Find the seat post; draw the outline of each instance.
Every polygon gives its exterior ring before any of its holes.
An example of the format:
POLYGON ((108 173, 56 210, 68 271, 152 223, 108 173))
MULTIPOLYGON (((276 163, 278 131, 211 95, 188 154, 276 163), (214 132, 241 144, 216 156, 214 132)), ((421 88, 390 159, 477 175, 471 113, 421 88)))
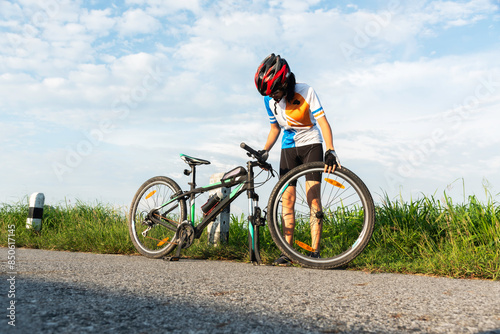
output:
POLYGON ((191 187, 191 191, 192 190, 196 188, 195 178, 196 172, 196 165, 194 164, 189 164, 189 165, 191 168, 191 181, 192 182, 188 183, 191 187))

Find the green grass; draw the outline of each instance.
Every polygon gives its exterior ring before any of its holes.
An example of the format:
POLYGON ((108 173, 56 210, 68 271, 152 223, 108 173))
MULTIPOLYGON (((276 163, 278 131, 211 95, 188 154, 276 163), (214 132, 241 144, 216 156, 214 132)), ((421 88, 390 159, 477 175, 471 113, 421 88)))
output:
MULTIPOLYGON (((466 203, 454 204, 447 196, 442 202, 431 197, 406 202, 402 200, 394 201, 387 199, 381 204, 376 206, 376 224, 371 241, 362 254, 346 266, 347 269, 365 270, 372 272, 387 272, 419 274, 463 278, 500 279, 500 205, 490 197, 486 203, 481 203, 472 195, 466 203)), ((42 232, 35 232, 25 228, 28 209, 27 199, 12 205, 0 204, 0 245, 7 246, 8 225, 16 225, 15 238, 17 247, 25 247, 58 250, 120 254, 137 254, 129 238, 126 217, 121 211, 99 203, 89 204, 79 202, 74 205, 62 205, 45 208, 42 232)), ((217 247, 208 245, 206 233, 189 248, 182 252, 183 256, 219 260, 248 261, 248 234, 244 217, 233 217, 230 226, 230 244, 217 247)), ((267 228, 262 228, 261 233, 261 256, 265 263, 271 263, 280 253, 271 238, 267 228)))
POLYGON ((15 225, 15 239, 17 247, 23 247, 56 250, 118 254, 131 254, 136 252, 128 237, 127 222, 125 216, 112 208, 99 203, 95 204, 87 204, 79 201, 76 205, 62 205, 53 207, 45 206, 44 211, 44 218, 42 224, 42 230, 38 232, 26 229, 26 220, 28 213, 28 203, 26 199, 26 203, 21 202, 14 205, 0 204, 0 230, 1 238, 0 245, 7 246, 8 225, 15 225))
POLYGON ((387 200, 381 205, 376 207, 376 226, 370 243, 361 255, 348 265, 354 268, 385 272, 413 273, 461 278, 478 278, 500 280, 500 206, 491 199, 485 204, 480 203, 475 196, 469 197, 468 202, 461 204, 453 204, 450 198, 445 196, 443 203, 431 197, 409 202, 387 200))

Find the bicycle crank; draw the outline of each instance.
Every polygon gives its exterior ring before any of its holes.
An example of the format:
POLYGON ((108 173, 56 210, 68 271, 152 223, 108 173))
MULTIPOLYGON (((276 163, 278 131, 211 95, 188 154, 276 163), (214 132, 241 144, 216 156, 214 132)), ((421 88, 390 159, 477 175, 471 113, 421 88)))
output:
POLYGON ((194 241, 195 232, 193 227, 188 221, 184 221, 179 225, 176 234, 176 238, 173 240, 178 240, 179 244, 184 249, 190 247, 194 241))
POLYGON ((175 235, 174 240, 178 245, 174 256, 170 256, 164 257, 164 260, 169 261, 179 261, 181 249, 187 248, 193 244, 195 234, 193 226, 187 221, 183 221, 178 227, 175 235))

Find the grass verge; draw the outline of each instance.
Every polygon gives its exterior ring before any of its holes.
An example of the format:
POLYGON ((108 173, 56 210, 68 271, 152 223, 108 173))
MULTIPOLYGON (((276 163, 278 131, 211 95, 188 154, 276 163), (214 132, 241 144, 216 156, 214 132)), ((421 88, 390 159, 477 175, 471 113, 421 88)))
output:
MULTIPOLYGON (((376 226, 370 243, 360 256, 347 265, 347 269, 364 270, 374 272, 386 272, 420 274, 461 278, 500 279, 500 206, 490 198, 487 203, 481 203, 472 195, 466 203, 454 204, 446 195, 443 202, 430 197, 408 202, 386 200, 381 204, 376 206, 376 226)), ((127 220, 124 214, 113 208, 99 203, 89 204, 79 202, 71 206, 66 204, 53 207, 45 206, 42 232, 35 232, 25 228, 28 207, 27 200, 14 204, 0 204, 0 246, 7 246, 9 226, 15 225, 15 235, 16 247, 23 247, 58 250, 118 254, 137 254, 128 236, 127 220)), ((188 249, 182 251, 183 256, 207 259, 248 261, 248 236, 244 217, 233 217, 230 226, 230 244, 215 247, 208 245, 206 233, 188 249)), ((261 233, 261 257, 266 264, 272 262, 280 253, 271 238, 267 228, 262 228, 261 233)))

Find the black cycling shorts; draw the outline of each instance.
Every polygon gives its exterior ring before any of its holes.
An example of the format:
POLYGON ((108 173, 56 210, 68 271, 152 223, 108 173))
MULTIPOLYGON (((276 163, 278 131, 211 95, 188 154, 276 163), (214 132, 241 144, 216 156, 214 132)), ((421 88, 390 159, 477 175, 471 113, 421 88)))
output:
MULTIPOLYGON (((280 172, 280 177, 284 176, 287 172, 296 167, 305 163, 319 161, 323 161, 323 149, 322 144, 310 144, 312 145, 300 146, 300 147, 281 149, 280 172)), ((306 176, 306 180, 311 181, 321 181, 321 173, 311 173, 306 176)), ((295 187, 296 183, 290 184, 295 187)))

